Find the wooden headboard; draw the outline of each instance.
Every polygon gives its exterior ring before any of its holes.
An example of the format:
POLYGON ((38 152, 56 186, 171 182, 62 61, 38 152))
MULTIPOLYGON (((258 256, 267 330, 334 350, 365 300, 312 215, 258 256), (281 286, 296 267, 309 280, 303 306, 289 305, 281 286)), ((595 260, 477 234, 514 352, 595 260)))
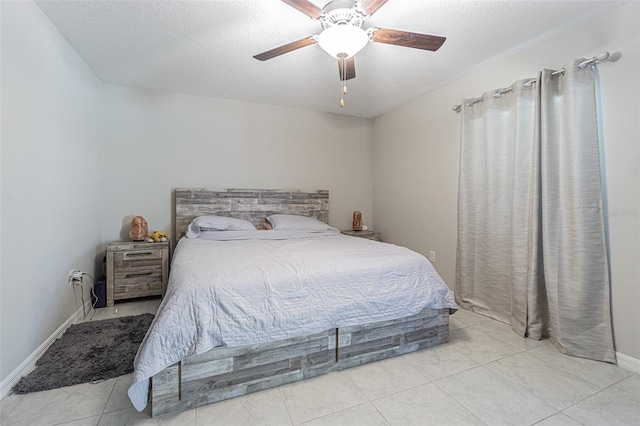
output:
POLYGON ((272 214, 294 214, 312 217, 328 224, 329 210, 329 190, 232 189, 176 188, 175 193, 175 208, 174 225, 175 241, 179 240, 185 234, 187 226, 196 217, 204 215, 215 215, 239 218, 247 220, 254 224, 258 229, 263 229, 266 217, 272 214))

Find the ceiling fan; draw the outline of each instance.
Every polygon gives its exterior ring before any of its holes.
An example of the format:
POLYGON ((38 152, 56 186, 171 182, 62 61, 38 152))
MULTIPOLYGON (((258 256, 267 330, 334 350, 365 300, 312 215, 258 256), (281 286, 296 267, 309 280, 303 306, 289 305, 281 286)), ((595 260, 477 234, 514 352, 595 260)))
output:
MULTIPOLYGON (((346 95, 346 81, 356 77, 354 56, 370 42, 383 43, 432 51, 437 51, 447 38, 436 36, 377 27, 363 28, 364 21, 389 0, 331 0, 321 9, 307 0, 280 0, 320 23, 324 30, 318 35, 313 35, 272 49, 254 56, 256 60, 265 61, 281 55, 316 43, 330 55, 338 60, 339 76, 342 83, 342 93, 346 95)), ((344 107, 344 98, 341 98, 340 106, 344 107)))

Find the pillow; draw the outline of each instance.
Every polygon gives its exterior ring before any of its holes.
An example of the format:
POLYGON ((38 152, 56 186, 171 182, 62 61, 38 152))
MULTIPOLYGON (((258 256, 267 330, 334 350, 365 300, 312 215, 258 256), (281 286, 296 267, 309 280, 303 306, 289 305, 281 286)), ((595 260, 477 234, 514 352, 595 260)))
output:
POLYGON ((256 229, 254 225, 246 220, 235 218, 212 215, 200 216, 194 219, 187 228, 186 236, 189 238, 197 238, 200 234, 201 231, 243 231, 250 230, 255 231, 256 229))
POLYGON ((310 217, 295 215, 279 214, 275 214, 267 217, 267 221, 272 225, 273 230, 291 230, 312 232, 335 231, 339 231, 335 228, 327 224, 310 217))

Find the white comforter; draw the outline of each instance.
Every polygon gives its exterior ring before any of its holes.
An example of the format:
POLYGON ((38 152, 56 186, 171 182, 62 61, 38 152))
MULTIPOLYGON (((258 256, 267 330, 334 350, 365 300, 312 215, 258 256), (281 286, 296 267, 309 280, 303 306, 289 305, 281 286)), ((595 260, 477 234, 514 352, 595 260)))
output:
POLYGON ((305 234, 273 231, 227 232, 209 233, 227 240, 181 239, 175 251, 167 291, 157 314, 137 354, 134 364, 133 383, 128 392, 133 405, 140 411, 147 403, 149 377, 190 355, 202 353, 220 345, 238 346, 302 336, 333 328, 393 319, 416 314, 424 308, 457 308, 451 292, 429 262, 421 255, 403 247, 337 234, 305 234))

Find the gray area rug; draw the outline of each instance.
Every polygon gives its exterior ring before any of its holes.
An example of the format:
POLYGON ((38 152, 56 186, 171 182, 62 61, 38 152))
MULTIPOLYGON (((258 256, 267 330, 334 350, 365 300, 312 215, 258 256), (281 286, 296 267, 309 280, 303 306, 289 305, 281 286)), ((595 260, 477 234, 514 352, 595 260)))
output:
POLYGON ((133 362, 138 349, 154 317, 151 313, 97 321, 91 321, 73 325, 57 340, 51 346, 36 363, 36 369, 18 382, 13 389, 15 393, 21 394, 58 388, 73 385, 109 379, 133 372, 133 362))

